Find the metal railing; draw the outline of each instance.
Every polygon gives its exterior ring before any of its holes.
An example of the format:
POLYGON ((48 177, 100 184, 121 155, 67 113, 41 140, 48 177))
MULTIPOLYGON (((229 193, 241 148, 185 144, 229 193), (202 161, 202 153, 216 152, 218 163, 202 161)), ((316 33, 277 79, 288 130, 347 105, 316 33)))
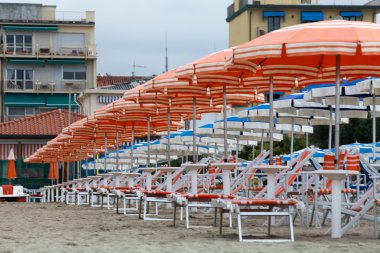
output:
POLYGON ((59 47, 52 47, 47 45, 43 45, 37 44, 33 46, 16 47, 12 44, 13 45, 7 44, 2 44, 0 47, 0 52, 6 55, 25 56, 54 56, 54 55, 58 56, 79 57, 87 58, 90 57, 96 57, 97 53, 96 44, 88 44, 82 47, 63 46, 59 47))
MULTIPOLYGON (((272 32, 270 31, 269 31, 268 26, 260 26, 256 28, 256 35, 257 37, 267 34, 269 32, 272 32)), ((281 26, 279 29, 283 28, 285 26, 281 26)))
POLYGON ((73 91, 79 91, 85 89, 87 81, 85 80, 63 80, 59 81, 59 86, 55 81, 51 80, 46 80, 24 81, 20 81, 6 80, 6 91, 20 91, 29 92, 33 91, 40 92, 46 91, 50 92, 57 91, 67 92, 70 88, 73 91))

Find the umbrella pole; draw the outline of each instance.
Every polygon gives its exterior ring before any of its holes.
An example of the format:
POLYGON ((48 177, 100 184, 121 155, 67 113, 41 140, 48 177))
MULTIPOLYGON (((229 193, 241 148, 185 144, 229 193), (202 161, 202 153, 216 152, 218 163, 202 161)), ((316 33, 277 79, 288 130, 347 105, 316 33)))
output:
POLYGON ((151 119, 150 114, 147 118, 147 167, 150 167, 150 136, 151 138, 150 133, 150 121, 151 119))
POLYGON ((309 146, 309 133, 306 132, 305 137, 306 135, 305 145, 306 143, 305 147, 308 148, 309 146))
POLYGON ((290 152, 292 156, 294 149, 294 117, 292 117, 291 132, 291 137, 290 152))
MULTIPOLYGON (((332 179, 332 194, 331 217, 332 215, 331 222, 331 238, 341 238, 341 207, 342 201, 341 196, 342 180, 337 180, 332 179)), ((335 102, 336 106, 335 115, 335 157, 334 164, 335 170, 339 170, 339 139, 340 129, 339 125, 340 121, 340 98, 339 100, 340 94, 340 57, 338 54, 336 57, 336 77, 335 102)))
POLYGON ((236 151, 236 161, 238 164, 239 160, 239 152, 240 147, 239 143, 240 145, 239 140, 240 140, 239 136, 237 136, 237 140, 236 151))
POLYGON ((82 162, 81 164, 82 159, 81 161, 82 157, 82 146, 80 146, 80 153, 78 163, 79 163, 78 170, 78 179, 81 178, 81 168, 82 162))
POLYGON ((339 171, 339 160, 340 130, 340 55, 336 55, 336 87, 335 102, 336 106, 335 111, 335 169, 339 171))
POLYGON ((94 151, 92 152, 94 152, 93 156, 94 160, 94 174, 97 175, 96 171, 97 173, 96 160, 96 142, 94 139, 94 151))
POLYGON ((264 148, 264 129, 262 129, 261 142, 261 154, 263 152, 264 148))
MULTIPOLYGON (((373 150, 373 163, 376 163, 376 96, 373 88, 372 91, 372 101, 373 107, 372 122, 372 126, 373 150)), ((372 79, 371 82, 372 84, 372 79)))
POLYGON ((88 171, 88 154, 89 156, 88 151, 88 145, 86 145, 86 165, 85 174, 87 178, 89 174, 88 171))
POLYGON ((167 153, 168 167, 172 166, 171 165, 171 161, 170 146, 170 138, 171 132, 170 125, 171 121, 170 116, 170 108, 168 108, 167 121, 168 119, 168 136, 167 153))
POLYGON ((119 143, 118 145, 119 141, 119 131, 117 128, 116 133, 116 171, 119 171, 119 143))
POLYGON ((273 134, 274 120, 273 101, 273 77, 270 77, 269 94, 270 110, 269 114, 270 120, 270 140, 269 142, 270 156, 269 158, 270 164, 273 163, 273 134))
POLYGON ((331 152, 332 148, 332 129, 333 113, 333 109, 331 105, 330 109, 330 113, 329 126, 328 147, 328 151, 331 152))
POLYGON ((133 170, 134 154, 133 150, 134 146, 134 128, 135 130, 134 121, 132 124, 132 128, 131 143, 131 170, 133 170))
POLYGON ((197 159, 196 154, 197 156, 196 147, 196 97, 193 97, 193 163, 197 163, 197 159))
POLYGON ((107 174, 108 169, 107 171, 107 149, 108 143, 107 134, 105 134, 105 138, 104 151, 105 149, 104 154, 104 169, 107 174))
POLYGON ((227 114, 226 109, 227 105, 226 90, 226 86, 224 83, 223 88, 223 110, 224 134, 224 162, 227 162, 227 154, 228 150, 227 137, 227 114))
POLYGON ((67 183, 70 179, 69 175, 70 167, 69 154, 67 157, 67 166, 66 171, 67 175, 66 173, 66 177, 67 183))

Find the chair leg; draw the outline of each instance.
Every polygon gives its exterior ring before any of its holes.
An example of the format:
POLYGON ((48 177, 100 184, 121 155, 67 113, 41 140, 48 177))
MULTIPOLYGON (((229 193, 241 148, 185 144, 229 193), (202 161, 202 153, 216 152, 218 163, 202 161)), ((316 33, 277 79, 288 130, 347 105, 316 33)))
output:
POLYGON ((324 226, 327 219, 327 218, 329 211, 327 208, 326 211, 325 210, 322 222, 322 226, 324 226))
POLYGON ((175 228, 176 224, 176 217, 177 207, 177 203, 175 202, 173 203, 174 207, 173 210, 174 208, 173 219, 173 225, 175 228))
POLYGON ((189 207, 187 204, 185 208, 186 222, 186 228, 188 229, 190 227, 189 222, 190 217, 189 216, 189 210, 190 212, 189 207))
POLYGON ((219 235, 222 236, 222 232, 223 222, 223 208, 220 208, 220 216, 219 231, 219 235))
MULTIPOLYGON (((141 219, 142 204, 142 197, 140 197, 139 202, 139 212, 138 210, 139 214, 139 219, 141 219)), ((125 202, 124 204, 124 209, 125 207, 125 202)))
POLYGON ((241 216, 239 213, 237 217, 238 227, 238 231, 239 241, 241 242, 243 241, 242 228, 241 220, 241 216))
POLYGON ((217 208, 214 208, 215 213, 214 216, 214 227, 218 226, 217 225, 217 208))
POLYGON ((147 200, 145 200, 144 205, 143 219, 146 220, 147 208, 147 207, 149 204, 147 200))
POLYGON ((288 207, 289 217, 289 221, 290 233, 291 241, 294 242, 294 232, 293 223, 292 216, 290 212, 290 210, 288 207))

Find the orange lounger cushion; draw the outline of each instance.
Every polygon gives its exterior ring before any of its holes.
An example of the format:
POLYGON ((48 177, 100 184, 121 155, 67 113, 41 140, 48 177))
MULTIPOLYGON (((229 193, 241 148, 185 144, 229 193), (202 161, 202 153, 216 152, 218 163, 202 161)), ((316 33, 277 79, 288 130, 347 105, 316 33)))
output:
MULTIPOLYGON (((324 189, 318 189, 318 194, 330 194, 332 193, 332 189, 326 188, 324 189)), ((347 188, 346 189, 342 189, 341 192, 344 193, 349 193, 353 194, 357 192, 355 189, 351 189, 347 188)))
POLYGON ((1 186, 2 188, 3 194, 6 195, 13 195, 13 186, 11 185, 5 185, 1 186))
POLYGON ((252 191, 260 191, 264 189, 263 187, 248 187, 245 189, 252 191))
POLYGON ((215 189, 219 190, 223 189, 223 185, 214 185, 210 186, 210 189, 215 190, 215 189))
POLYGON ((200 194, 183 194, 182 196, 189 199, 232 199, 236 197, 232 195, 217 194, 203 193, 202 193, 200 194))
POLYGON ((231 201, 232 204, 241 205, 250 205, 254 206, 267 205, 296 205, 297 203, 296 201, 292 200, 274 199, 243 199, 241 200, 237 199, 231 201))
POLYGON ((148 196, 153 197, 165 197, 170 194, 171 194, 171 192, 161 191, 149 190, 151 191, 147 190, 143 190, 145 191, 141 191, 148 196))

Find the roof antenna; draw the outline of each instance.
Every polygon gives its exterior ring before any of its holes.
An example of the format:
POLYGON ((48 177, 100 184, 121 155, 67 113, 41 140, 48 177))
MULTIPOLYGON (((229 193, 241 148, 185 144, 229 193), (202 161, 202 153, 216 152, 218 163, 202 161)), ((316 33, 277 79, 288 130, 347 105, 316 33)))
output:
POLYGON ((168 54, 167 39, 167 32, 165 32, 165 72, 168 72, 169 68, 168 70, 169 67, 168 66, 168 54))

